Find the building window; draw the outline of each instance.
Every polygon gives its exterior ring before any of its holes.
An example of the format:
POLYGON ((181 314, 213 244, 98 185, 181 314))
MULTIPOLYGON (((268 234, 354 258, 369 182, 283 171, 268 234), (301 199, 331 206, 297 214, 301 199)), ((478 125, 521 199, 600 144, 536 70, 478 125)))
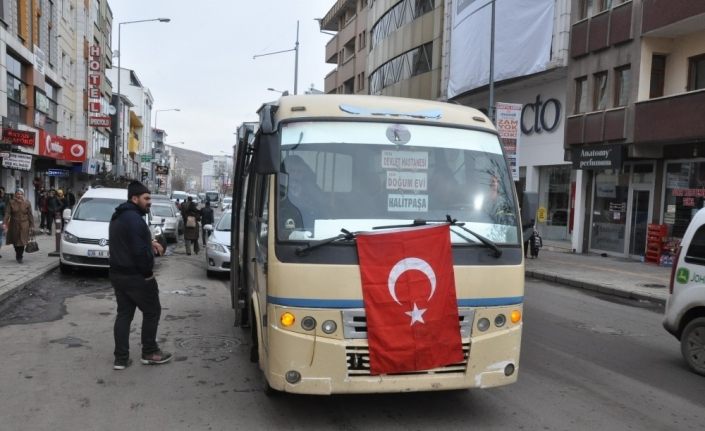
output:
POLYGON ((575 90, 575 100, 574 113, 577 114, 587 112, 588 107, 587 106, 588 97, 587 96, 587 77, 583 76, 576 79, 575 81, 576 85, 575 90))
POLYGON ((7 73, 7 91, 8 119, 18 123, 26 123, 27 113, 27 96, 28 86, 22 79, 25 73, 25 68, 20 61, 8 54, 6 57, 7 73))
POLYGON ((366 31, 362 31, 358 36, 358 51, 364 49, 366 45, 366 31))
POLYGON ((381 94, 383 89, 396 83, 424 73, 428 72, 432 69, 433 43, 427 43, 392 59, 375 70, 370 76, 370 94, 381 94))
POLYGON ((705 207, 705 162, 699 161, 673 162, 666 164, 666 180, 663 223, 669 225, 671 237, 682 238, 694 214, 701 208, 705 207))
POLYGON ((607 105, 607 71, 594 74, 594 82, 593 105, 593 110, 602 110, 606 109, 607 105))
POLYGON ((435 0, 402 0, 386 12, 373 26, 371 30, 371 49, 391 34, 408 23, 433 10, 435 5, 435 0))
POLYGON ((666 59, 666 55, 652 54, 652 60, 650 82, 650 92, 649 97, 652 98, 662 97, 664 93, 666 59))
POLYGON ((588 17, 592 8, 592 0, 579 0, 578 15, 578 19, 580 20, 584 19, 588 17))
POLYGON ((689 58, 688 91, 692 91, 701 89, 705 89, 705 54, 689 58))
POLYGON ((613 1, 609 0, 597 0, 596 3, 596 13, 598 13, 606 10, 610 8, 613 1))
POLYGON ((615 84, 614 105, 615 107, 626 106, 629 100, 629 94, 631 87, 631 82, 630 65, 626 65, 615 69, 615 84))

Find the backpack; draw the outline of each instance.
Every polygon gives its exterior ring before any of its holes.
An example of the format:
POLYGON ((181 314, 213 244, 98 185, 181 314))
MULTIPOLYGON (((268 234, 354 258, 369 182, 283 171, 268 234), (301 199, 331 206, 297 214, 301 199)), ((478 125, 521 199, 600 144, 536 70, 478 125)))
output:
POLYGON ((196 218, 195 216, 187 216, 186 225, 186 227, 190 228, 194 228, 197 227, 197 223, 196 218))

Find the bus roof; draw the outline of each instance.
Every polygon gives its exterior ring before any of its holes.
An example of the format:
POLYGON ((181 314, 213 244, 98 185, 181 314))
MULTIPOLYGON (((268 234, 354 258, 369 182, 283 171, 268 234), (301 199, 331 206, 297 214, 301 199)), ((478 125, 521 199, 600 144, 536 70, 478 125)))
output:
POLYGON ((487 129, 494 132, 494 127, 487 117, 477 109, 455 104, 426 100, 395 97, 362 95, 297 95, 295 96, 284 96, 272 104, 278 106, 276 117, 277 122, 286 119, 340 118, 375 119, 397 119, 412 122, 436 122, 440 124, 470 126, 487 129))

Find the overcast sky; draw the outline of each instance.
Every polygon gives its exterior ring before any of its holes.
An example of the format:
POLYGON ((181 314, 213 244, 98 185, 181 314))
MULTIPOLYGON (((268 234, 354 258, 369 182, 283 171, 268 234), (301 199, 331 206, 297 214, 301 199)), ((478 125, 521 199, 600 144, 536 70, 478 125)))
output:
POLYGON ((203 0, 196 2, 181 0, 108 0, 113 13, 113 50, 118 48, 118 22, 165 17, 171 18, 171 23, 152 22, 123 25, 121 33, 122 67, 135 70, 143 85, 149 88, 154 98, 154 110, 180 108, 181 112, 159 112, 156 125, 167 132, 167 143, 183 141, 186 148, 217 156, 223 151, 231 155, 237 126, 244 121, 256 121, 256 111, 263 102, 276 99, 279 95, 266 89, 270 87, 294 92, 294 52, 253 59, 253 55, 295 48, 296 20, 300 20, 299 95, 311 86, 323 90, 324 76, 336 66, 325 62, 325 45, 332 36, 321 33, 315 18, 323 17, 336 0, 203 0))

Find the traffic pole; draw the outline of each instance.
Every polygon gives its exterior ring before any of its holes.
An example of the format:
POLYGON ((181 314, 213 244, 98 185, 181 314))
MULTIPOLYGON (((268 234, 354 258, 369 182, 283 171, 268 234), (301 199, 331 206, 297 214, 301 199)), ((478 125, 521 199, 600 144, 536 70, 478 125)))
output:
POLYGON ((54 257, 60 256, 60 243, 62 230, 61 227, 61 222, 62 222, 60 213, 57 213, 54 220, 55 224, 55 252, 49 252, 47 256, 54 257))

